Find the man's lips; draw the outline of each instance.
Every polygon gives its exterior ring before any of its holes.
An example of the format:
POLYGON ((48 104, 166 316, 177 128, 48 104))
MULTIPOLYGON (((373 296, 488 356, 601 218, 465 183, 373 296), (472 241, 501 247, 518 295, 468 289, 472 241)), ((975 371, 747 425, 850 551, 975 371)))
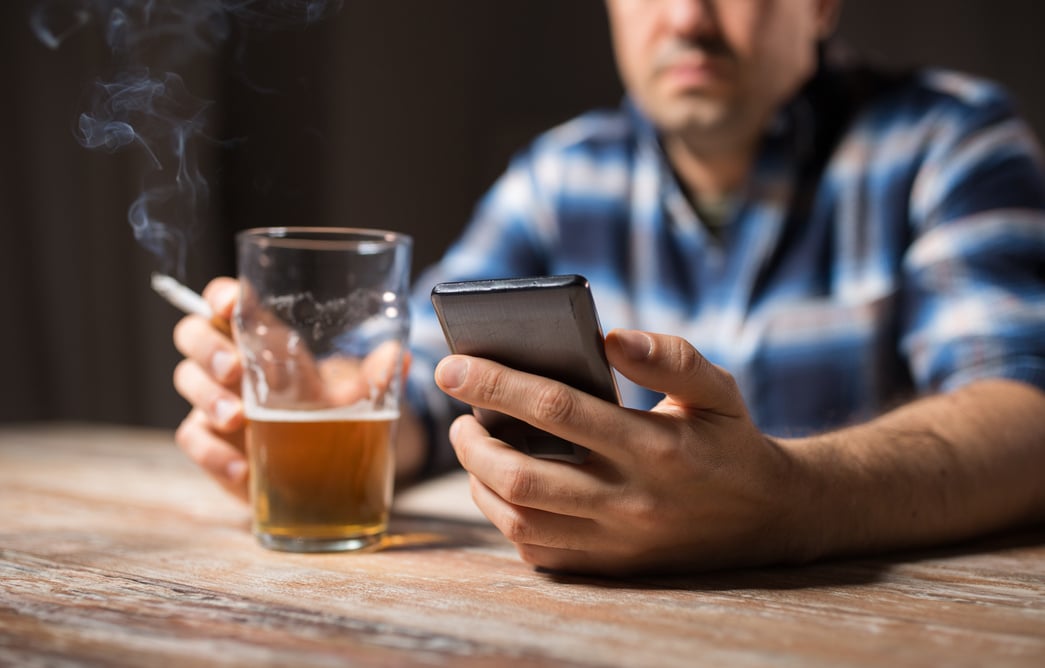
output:
POLYGON ((704 56, 675 59, 660 66, 657 71, 658 77, 674 88, 704 88, 719 82, 722 78, 728 63, 723 58, 704 56))

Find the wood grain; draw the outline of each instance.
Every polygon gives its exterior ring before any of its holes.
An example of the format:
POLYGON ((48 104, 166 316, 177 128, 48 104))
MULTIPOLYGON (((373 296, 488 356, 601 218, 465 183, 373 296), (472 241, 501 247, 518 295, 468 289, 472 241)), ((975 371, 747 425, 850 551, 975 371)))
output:
POLYGON ((561 576, 539 572, 520 562, 513 549, 472 507, 463 475, 449 476, 399 494, 388 548, 368 554, 299 555, 264 550, 250 536, 247 509, 220 491, 182 456, 169 433, 126 428, 67 425, 0 429, 0 665, 159 665, 201 663, 222 665, 389 666, 703 666, 1045 666, 1045 529, 1039 528, 954 548, 809 566, 620 581, 561 576))

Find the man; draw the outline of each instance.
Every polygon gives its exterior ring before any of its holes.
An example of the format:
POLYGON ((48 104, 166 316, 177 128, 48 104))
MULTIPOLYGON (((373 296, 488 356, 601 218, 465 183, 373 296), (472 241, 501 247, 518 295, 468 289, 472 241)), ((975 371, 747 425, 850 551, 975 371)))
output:
MULTIPOLYGON (((448 438, 470 478, 475 503, 532 564, 554 569, 620 574, 642 570, 688 570, 782 562, 951 541, 1045 517, 1045 261, 1045 185, 1036 145, 999 91, 985 83, 943 71, 891 77, 828 65, 820 49, 840 8, 838 0, 607 0, 617 61, 629 98, 618 113, 589 114, 547 134, 518 158, 481 204, 463 237, 418 284, 413 396, 431 425, 450 418, 455 407, 426 381, 445 347, 426 300, 433 282, 495 276, 580 272, 590 278, 604 324, 615 329, 607 335, 606 356, 623 377, 626 409, 478 358, 448 356, 433 371, 437 386, 456 401, 506 412, 592 449, 590 461, 578 466, 530 458, 489 437, 472 415, 457 417, 448 438)), ((232 490, 242 490, 241 413, 235 391, 239 369, 232 347, 190 317, 176 329, 175 342, 188 358, 174 376, 178 390, 196 406, 178 433, 179 444, 232 490)), ((441 467, 440 428, 426 451, 421 420, 406 418, 400 453, 404 470, 441 467)), ((220 312, 228 313, 234 298, 229 281, 218 281, 206 293, 220 312)))

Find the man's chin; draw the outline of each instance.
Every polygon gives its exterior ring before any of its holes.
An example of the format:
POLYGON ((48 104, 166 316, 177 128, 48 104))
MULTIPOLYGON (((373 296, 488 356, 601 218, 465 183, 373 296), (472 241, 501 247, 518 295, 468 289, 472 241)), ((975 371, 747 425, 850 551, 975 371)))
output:
POLYGON ((720 131, 728 127, 733 116, 724 105, 705 101, 701 101, 683 105, 673 105, 664 109, 653 118, 654 122, 663 132, 688 134, 720 131))

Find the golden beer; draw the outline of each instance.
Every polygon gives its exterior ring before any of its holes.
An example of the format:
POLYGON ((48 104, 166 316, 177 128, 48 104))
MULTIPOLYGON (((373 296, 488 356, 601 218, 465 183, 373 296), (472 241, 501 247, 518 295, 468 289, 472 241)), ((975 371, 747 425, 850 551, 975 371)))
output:
POLYGON ((392 493, 393 469, 392 441, 398 413, 394 411, 326 410, 316 411, 268 410, 256 408, 247 412, 246 445, 250 465, 251 497, 254 508, 254 533, 265 547, 298 551, 317 551, 358 549, 379 543, 386 530, 392 493))

